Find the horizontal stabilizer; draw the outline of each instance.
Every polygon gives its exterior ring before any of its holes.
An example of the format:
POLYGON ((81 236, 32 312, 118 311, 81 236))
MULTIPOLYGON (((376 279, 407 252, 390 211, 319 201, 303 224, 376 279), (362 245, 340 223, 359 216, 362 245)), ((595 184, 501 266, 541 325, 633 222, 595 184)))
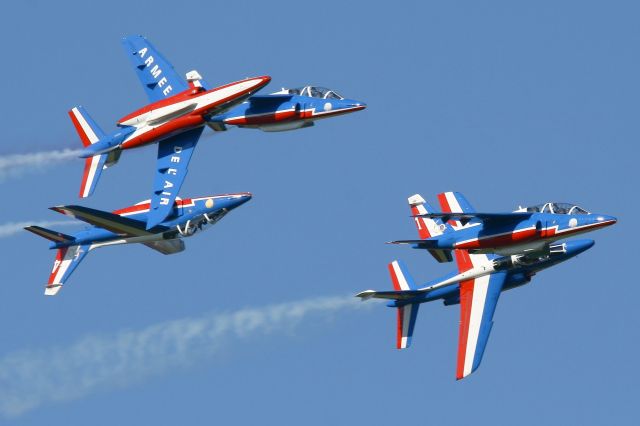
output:
POLYGON ((24 228, 24 229, 33 233, 56 243, 73 241, 75 238, 66 234, 41 227, 37 226, 29 226, 24 228))
POLYGON ((392 300, 407 300, 412 299, 425 293, 424 291, 415 290, 411 290, 403 291, 405 290, 395 291, 382 291, 366 290, 359 293, 355 296, 367 300, 373 298, 392 300))
POLYGON ((143 244, 148 247, 166 255, 177 253, 185 250, 185 245, 183 240, 179 239, 173 239, 171 240, 154 241, 145 243, 143 244))
POLYGON ((51 207, 51 210, 70 216, 88 223, 95 226, 105 229, 125 237, 133 237, 149 235, 166 231, 168 228, 161 226, 157 226, 150 230, 146 230, 146 224, 140 221, 120 216, 116 214, 80 206, 74 205, 61 206, 51 207))
POLYGON ((427 249, 432 256, 440 263, 443 263, 450 262, 454 259, 452 255, 451 250, 439 249, 427 249))
POLYGON ((406 244, 419 246, 416 248, 425 249, 437 249, 438 241, 436 240, 397 240, 393 241, 387 242, 387 244, 406 244))

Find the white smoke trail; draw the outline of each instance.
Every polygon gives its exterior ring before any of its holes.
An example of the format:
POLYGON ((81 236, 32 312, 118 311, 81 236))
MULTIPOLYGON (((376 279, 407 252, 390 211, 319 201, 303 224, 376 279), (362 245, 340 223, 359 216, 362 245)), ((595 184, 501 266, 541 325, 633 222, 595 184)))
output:
POLYGON ((81 151, 69 149, 48 151, 23 154, 17 154, 0 156, 0 182, 10 177, 15 177, 27 172, 40 171, 46 167, 78 157, 81 151))
POLYGON ((16 416, 46 404, 76 399, 101 389, 125 386, 149 376, 162 373, 174 367, 184 366, 203 358, 209 359, 222 344, 227 350, 235 339, 245 339, 257 334, 265 334, 290 330, 300 321, 310 315, 321 315, 330 318, 335 311, 358 308, 364 305, 353 296, 308 299, 256 308, 248 308, 226 313, 217 313, 156 324, 140 330, 125 330, 109 336, 87 336, 67 346, 45 348, 11 353, 0 358, 0 414, 7 416, 16 416))
POLYGON ((46 227, 67 226, 72 225, 77 225, 80 223, 67 220, 68 221, 44 221, 22 222, 9 222, 4 224, 0 224, 0 238, 6 238, 14 235, 18 233, 22 232, 24 227, 33 225, 37 226, 46 227))

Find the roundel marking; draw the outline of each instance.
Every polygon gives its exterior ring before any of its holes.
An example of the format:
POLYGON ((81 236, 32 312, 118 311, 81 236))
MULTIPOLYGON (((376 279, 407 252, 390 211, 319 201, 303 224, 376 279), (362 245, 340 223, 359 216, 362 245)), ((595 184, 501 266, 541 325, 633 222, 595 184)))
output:
POLYGON ((214 202, 213 199, 210 198, 206 200, 205 205, 206 208, 212 208, 214 206, 214 202))

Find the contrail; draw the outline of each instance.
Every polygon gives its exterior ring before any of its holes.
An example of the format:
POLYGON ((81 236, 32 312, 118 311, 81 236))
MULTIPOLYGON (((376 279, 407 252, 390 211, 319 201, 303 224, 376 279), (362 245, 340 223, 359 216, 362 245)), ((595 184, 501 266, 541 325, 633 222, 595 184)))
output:
POLYGON ((0 224, 0 239, 9 237, 21 232, 22 232, 24 227, 34 225, 44 227, 51 227, 62 226, 77 225, 80 223, 67 220, 65 221, 44 221, 22 222, 11 222, 3 224, 0 224))
POLYGON ((77 158, 81 151, 69 149, 60 150, 46 151, 31 153, 0 156, 0 183, 10 177, 16 177, 28 171, 40 171, 46 166, 50 166, 62 162, 67 161, 73 158, 77 158))
POLYGON ((197 361, 209 360, 221 346, 228 350, 234 342, 257 335, 288 332, 304 319, 310 316, 329 318, 338 311, 359 308, 365 305, 352 296, 308 299, 256 308, 247 308, 225 313, 216 313, 161 323, 137 330, 123 330, 111 335, 89 335, 65 346, 33 349, 10 353, 0 358, 0 413, 6 417, 16 416, 37 408, 42 405, 77 399, 96 391, 129 385, 150 376, 161 374, 176 367, 184 367, 197 361))

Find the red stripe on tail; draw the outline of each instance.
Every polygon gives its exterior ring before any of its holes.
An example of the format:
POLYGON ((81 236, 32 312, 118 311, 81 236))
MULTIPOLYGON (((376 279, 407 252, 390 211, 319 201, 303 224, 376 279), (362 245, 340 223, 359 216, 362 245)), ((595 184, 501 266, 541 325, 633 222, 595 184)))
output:
POLYGON ((464 371, 466 354, 471 312, 474 286, 474 280, 469 280, 460 283, 460 315, 459 338, 457 362, 456 377, 458 380, 464 378, 464 371))
POLYGON ((70 110, 68 113, 78 134, 80 137, 84 147, 91 145, 91 143, 86 133, 80 124, 76 116, 73 111, 74 110, 70 110))

